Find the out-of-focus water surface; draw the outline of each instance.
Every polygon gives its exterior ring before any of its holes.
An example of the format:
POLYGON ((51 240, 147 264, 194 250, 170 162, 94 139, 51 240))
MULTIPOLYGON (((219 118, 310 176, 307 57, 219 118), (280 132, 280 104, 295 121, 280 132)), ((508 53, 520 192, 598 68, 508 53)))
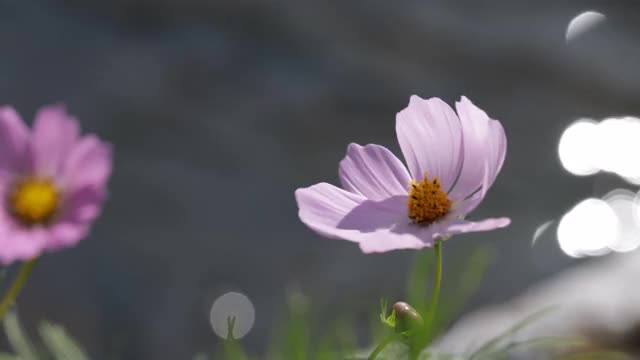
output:
POLYGON ((382 296, 400 297, 412 251, 364 256, 352 243, 321 239, 298 222, 293 190, 322 181, 337 183, 337 166, 349 142, 382 144, 399 153, 394 131, 394 114, 405 107, 411 94, 442 97, 450 104, 464 94, 505 126, 509 144, 506 164, 488 197, 473 217, 510 216, 514 222, 507 230, 456 237, 445 245, 445 258, 464 253, 477 244, 492 244, 495 262, 471 307, 505 300, 533 282, 573 263, 561 253, 554 239, 530 243, 536 229, 548 220, 556 219, 583 198, 602 195, 616 187, 637 188, 612 175, 576 177, 563 170, 556 152, 562 131, 576 119, 640 113, 639 7, 631 2, 497 2, 494 6, 436 1, 212 1, 185 0, 1 1, 0 6, 0 103, 13 104, 29 119, 41 104, 63 101, 88 131, 96 132, 115 144, 115 171, 111 184, 111 198, 91 237, 73 249, 44 257, 21 299, 19 310, 29 325, 45 318, 62 324, 98 359, 115 355, 129 359, 187 359, 198 351, 215 349, 217 338, 209 322, 210 307, 217 297, 229 291, 244 292, 255 306, 255 325, 243 341, 251 349, 262 352, 270 339, 273 322, 283 310, 286 289, 300 289, 311 297, 316 312, 328 318, 337 307, 363 318, 382 296), (606 15, 608 20, 566 44, 565 29, 571 19, 584 10, 597 10, 606 15))

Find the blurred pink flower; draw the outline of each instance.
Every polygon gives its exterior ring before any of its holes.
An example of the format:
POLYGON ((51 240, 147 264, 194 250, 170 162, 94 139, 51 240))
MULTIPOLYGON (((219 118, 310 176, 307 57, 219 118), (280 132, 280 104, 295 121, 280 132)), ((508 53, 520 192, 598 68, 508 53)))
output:
POLYGON ((111 173, 112 165, 111 147, 93 135, 80 136, 78 121, 67 114, 63 106, 45 106, 37 113, 32 129, 28 128, 13 107, 0 107, 0 190, 4 207, 0 206, 0 263, 7 265, 17 260, 31 259, 45 252, 73 246, 88 234, 91 224, 99 216, 102 204, 106 196, 106 184, 111 173))
POLYGON ((474 222, 465 220, 466 216, 480 204, 502 167, 506 153, 506 137, 501 124, 494 120, 465 97, 456 103, 457 115, 451 107, 438 98, 424 99, 412 95, 408 107, 398 113, 396 120, 396 134, 408 168, 385 147, 371 144, 364 146, 349 144, 346 157, 339 164, 339 175, 343 189, 324 182, 295 191, 301 221, 316 232, 324 236, 357 242, 364 253, 383 252, 398 249, 417 249, 431 246, 436 238, 467 232, 486 231, 504 227, 510 223, 509 218, 493 218, 474 222))

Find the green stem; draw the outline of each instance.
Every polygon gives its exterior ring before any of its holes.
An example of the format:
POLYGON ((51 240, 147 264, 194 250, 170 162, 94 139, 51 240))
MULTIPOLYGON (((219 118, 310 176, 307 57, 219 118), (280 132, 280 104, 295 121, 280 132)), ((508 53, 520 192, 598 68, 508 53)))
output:
POLYGON ((377 346, 368 358, 368 360, 374 360, 385 347, 400 337, 401 337, 401 334, 394 333, 389 335, 383 339, 381 343, 377 346))
POLYGON ((19 294, 26 281, 31 273, 39 258, 35 258, 30 260, 23 262, 21 266, 18 274, 8 290, 0 303, 0 320, 2 319, 9 308, 14 302, 19 294))
POLYGON ((441 283, 442 275, 442 239, 437 239, 434 248, 436 259, 436 270, 434 280, 434 285, 431 298, 427 312, 425 320, 425 327, 430 329, 434 321, 439 299, 441 283))

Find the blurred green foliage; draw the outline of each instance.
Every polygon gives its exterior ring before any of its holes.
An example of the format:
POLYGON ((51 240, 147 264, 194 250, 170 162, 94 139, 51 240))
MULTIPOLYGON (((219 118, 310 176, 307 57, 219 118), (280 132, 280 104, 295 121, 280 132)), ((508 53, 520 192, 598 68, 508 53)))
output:
MULTIPOLYGON (((286 318, 281 321, 267 356, 248 356, 241 348, 239 341, 230 336, 223 341, 223 352, 211 359, 238 360, 341 360, 367 360, 376 344, 387 339, 389 344, 376 356, 378 360, 508 360, 521 353, 535 349, 548 352, 551 360, 603 359, 619 360, 631 359, 622 353, 584 351, 584 343, 575 339, 545 338, 522 341, 514 341, 517 332, 540 317, 547 314, 549 310, 539 311, 519 322, 503 333, 472 352, 465 354, 443 354, 430 351, 429 346, 433 340, 447 329, 479 287, 491 261, 491 253, 486 247, 476 249, 462 259, 454 259, 446 268, 447 278, 450 282, 444 284, 440 304, 434 322, 415 331, 395 332, 397 323, 395 311, 390 311, 387 299, 380 299, 380 312, 375 316, 376 324, 372 329, 370 338, 374 346, 359 350, 355 338, 355 333, 348 319, 336 319, 336 325, 324 336, 314 335, 314 323, 310 313, 310 302, 302 295, 296 292, 290 296, 286 318)), ((404 301, 411 305, 418 313, 424 315, 428 308, 433 279, 433 266, 435 261, 433 251, 418 252, 409 274, 404 301)), ((232 335, 232 322, 228 333, 232 335)))
MULTIPOLYGON (((290 295, 286 319, 280 322, 266 359, 273 360, 325 360, 348 359, 366 359, 371 351, 359 351, 355 339, 355 332, 349 323, 350 319, 335 319, 335 325, 323 336, 312 334, 314 330, 309 301, 298 292, 290 295)), ((483 249, 473 252, 464 263, 459 282, 449 294, 453 296, 444 300, 433 327, 422 330, 421 336, 411 336, 412 341, 399 344, 393 344, 380 355, 379 359, 399 357, 394 351, 420 353, 456 313, 479 285, 483 274, 489 263, 488 251, 483 249)), ((412 305, 422 315, 427 309, 432 279, 434 258, 433 251, 418 252, 409 276, 406 294, 406 302, 412 305)), ((396 321, 394 310, 388 313, 387 301, 383 299, 380 304, 381 310, 370 338, 374 341, 378 341, 393 334, 396 321), (380 329, 380 321, 386 325, 387 330, 380 329)), ((247 354, 241 350, 238 342, 232 336, 223 341, 223 353, 218 355, 227 360, 248 360, 247 354)))
POLYGON ((14 353, 0 353, 0 360, 89 360, 90 358, 76 341, 66 333, 62 327, 45 322, 39 324, 38 331, 41 339, 41 343, 34 342, 27 334, 20 323, 16 312, 8 312, 3 319, 4 330, 10 345, 14 353))
MULTIPOLYGON (((400 331, 396 328, 399 324, 395 309, 390 312, 386 298, 380 301, 380 311, 371 330, 370 341, 374 346, 359 350, 352 319, 337 314, 328 330, 318 333, 310 301, 302 294, 295 292, 289 294, 286 315, 277 323, 270 346, 265 356, 257 356, 246 352, 238 339, 234 338, 235 317, 227 318, 227 335, 216 354, 199 353, 193 360, 352 360, 364 360, 369 359, 375 345, 383 341, 387 344, 376 356, 376 360, 507 360, 533 349, 549 355, 550 360, 624 360, 632 358, 624 354, 610 351, 589 351, 584 341, 551 337, 521 341, 514 340, 517 332, 542 316, 547 316, 551 309, 539 311, 524 319, 471 353, 463 354, 445 354, 432 352, 428 347, 434 339, 445 331, 480 285, 491 259, 489 250, 480 247, 461 260, 454 261, 447 268, 449 283, 445 283, 439 308, 433 323, 400 331)), ((44 322, 38 327, 39 338, 37 342, 31 339, 21 325, 15 312, 8 312, 3 321, 4 330, 12 352, 0 352, 0 360, 90 360, 83 348, 59 326, 44 322)), ((432 251, 418 252, 409 274, 405 300, 411 306, 397 309, 408 309, 424 316, 429 306, 428 302, 432 281, 434 258, 432 251)))

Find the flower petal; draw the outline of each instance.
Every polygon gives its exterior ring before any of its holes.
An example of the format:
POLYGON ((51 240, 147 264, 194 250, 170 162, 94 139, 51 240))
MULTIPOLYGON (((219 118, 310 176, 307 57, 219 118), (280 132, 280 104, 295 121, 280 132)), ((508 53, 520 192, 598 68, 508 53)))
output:
POLYGON ((72 246, 76 244, 88 235, 89 231, 89 226, 84 224, 80 224, 68 222, 56 223, 49 229, 51 236, 46 245, 46 250, 56 250, 72 246))
POLYGON ((429 225, 423 225, 406 222, 400 222, 390 229, 379 232, 378 236, 368 238, 360 242, 360 246, 364 253, 377 252, 381 252, 399 249, 418 249, 432 246, 437 238, 452 235, 447 228, 458 220, 449 217, 438 222, 433 223, 429 225), (402 244, 406 241, 406 246, 398 246, 395 244, 402 244))
POLYGON ((477 207, 481 203, 484 198, 489 187, 488 185, 489 179, 488 177, 490 172, 488 162, 486 159, 483 168, 483 176, 481 184, 480 189, 463 199, 455 201, 451 209, 452 214, 457 217, 465 217, 477 207))
POLYGON ((477 107, 466 97, 462 97, 461 101, 456 103, 456 107, 462 126, 462 138, 464 150, 464 158, 460 174, 456 183, 450 194, 451 199, 464 199, 481 188, 484 195, 492 185, 504 162, 506 154, 506 136, 503 128, 498 121, 490 119, 485 112, 477 107))
POLYGON ((397 233, 386 230, 379 232, 369 234, 359 242, 359 246, 362 252, 367 254, 372 253, 381 253, 395 250, 414 249, 421 249, 427 247, 432 247, 434 237, 430 236, 427 237, 432 238, 432 240, 427 242, 421 240, 411 233, 397 233))
POLYGON ((36 171, 49 176, 57 177, 62 168, 65 160, 69 155, 79 136, 79 126, 76 119, 67 114, 63 105, 50 106, 43 107, 36 115, 33 127, 33 140, 32 144, 36 171))
POLYGON ((31 259, 41 254, 44 250, 48 238, 48 234, 42 227, 29 228, 25 228, 18 224, 3 222, 0 228, 0 262, 4 265, 8 265, 15 261, 26 260, 31 259))
POLYGON ((352 241, 360 241, 351 236, 349 231, 354 229, 338 229, 338 226, 347 214, 367 200, 363 196, 349 192, 327 183, 320 183, 307 188, 296 189, 295 195, 299 210, 299 216, 302 222, 321 235, 332 238, 340 238, 352 241))
POLYGON ((452 220, 445 226, 444 232, 451 235, 456 234, 472 232, 490 231, 508 226, 512 221, 508 218, 502 217, 504 218, 491 218, 478 221, 470 221, 459 219, 452 220))
POLYGON ((410 100, 408 107, 398 113, 396 120, 396 132, 400 146, 408 165, 409 170, 413 178, 420 182, 426 172, 431 177, 438 177, 445 191, 449 191, 453 185, 459 173, 462 162, 462 133, 459 119, 449 105, 437 98, 433 98, 426 100, 414 95, 410 100))
POLYGON ((0 171, 17 171, 24 170, 25 167, 29 167, 25 163, 25 154, 27 146, 29 142, 29 130, 17 112, 11 106, 4 106, 0 108, 0 171))
POLYGON ((87 236, 89 232, 91 223, 100 215, 102 205, 106 197, 106 191, 102 188, 98 188, 91 186, 86 186, 77 189, 65 196, 63 212, 49 228, 50 236, 46 245, 47 250, 54 250, 74 245, 87 236))
POLYGON ((95 136, 89 135, 81 138, 72 148, 61 175, 62 183, 65 188, 76 189, 86 186, 91 186, 99 188, 105 187, 112 170, 112 153, 110 145, 101 141, 95 136))
POLYGON ((397 224, 390 229, 385 229, 365 238, 359 243, 361 250, 365 253, 377 253, 403 249, 419 249, 432 246, 436 238, 442 235, 440 224, 432 224, 428 226, 423 226, 410 223, 405 221, 397 224))
POLYGON ((369 200, 358 194, 351 193, 327 183, 321 183, 310 187, 296 190, 295 194, 299 209, 299 216, 302 222, 316 232, 326 237, 358 242, 363 252, 381 252, 398 249, 415 249, 428 246, 432 243, 420 240, 417 233, 421 230, 418 226, 409 227, 406 211, 406 196, 396 196, 380 201, 369 200))
POLYGON ((103 203, 106 197, 106 190, 88 185, 75 190, 64 198, 64 211, 60 216, 59 221, 62 222, 88 223, 93 221, 100 215, 102 203, 103 203))
POLYGON ((479 205, 483 199, 482 192, 478 191, 470 197, 466 199, 461 200, 454 202, 450 210, 450 214, 451 214, 455 217, 465 217, 479 205))
POLYGON ((340 162, 339 169, 339 174, 342 185, 346 190, 363 196, 372 200, 381 200, 396 195, 404 195, 406 196, 411 179, 406 169, 400 160, 392 154, 389 150, 382 146, 370 144, 365 146, 351 143, 348 147, 346 157, 340 162))

